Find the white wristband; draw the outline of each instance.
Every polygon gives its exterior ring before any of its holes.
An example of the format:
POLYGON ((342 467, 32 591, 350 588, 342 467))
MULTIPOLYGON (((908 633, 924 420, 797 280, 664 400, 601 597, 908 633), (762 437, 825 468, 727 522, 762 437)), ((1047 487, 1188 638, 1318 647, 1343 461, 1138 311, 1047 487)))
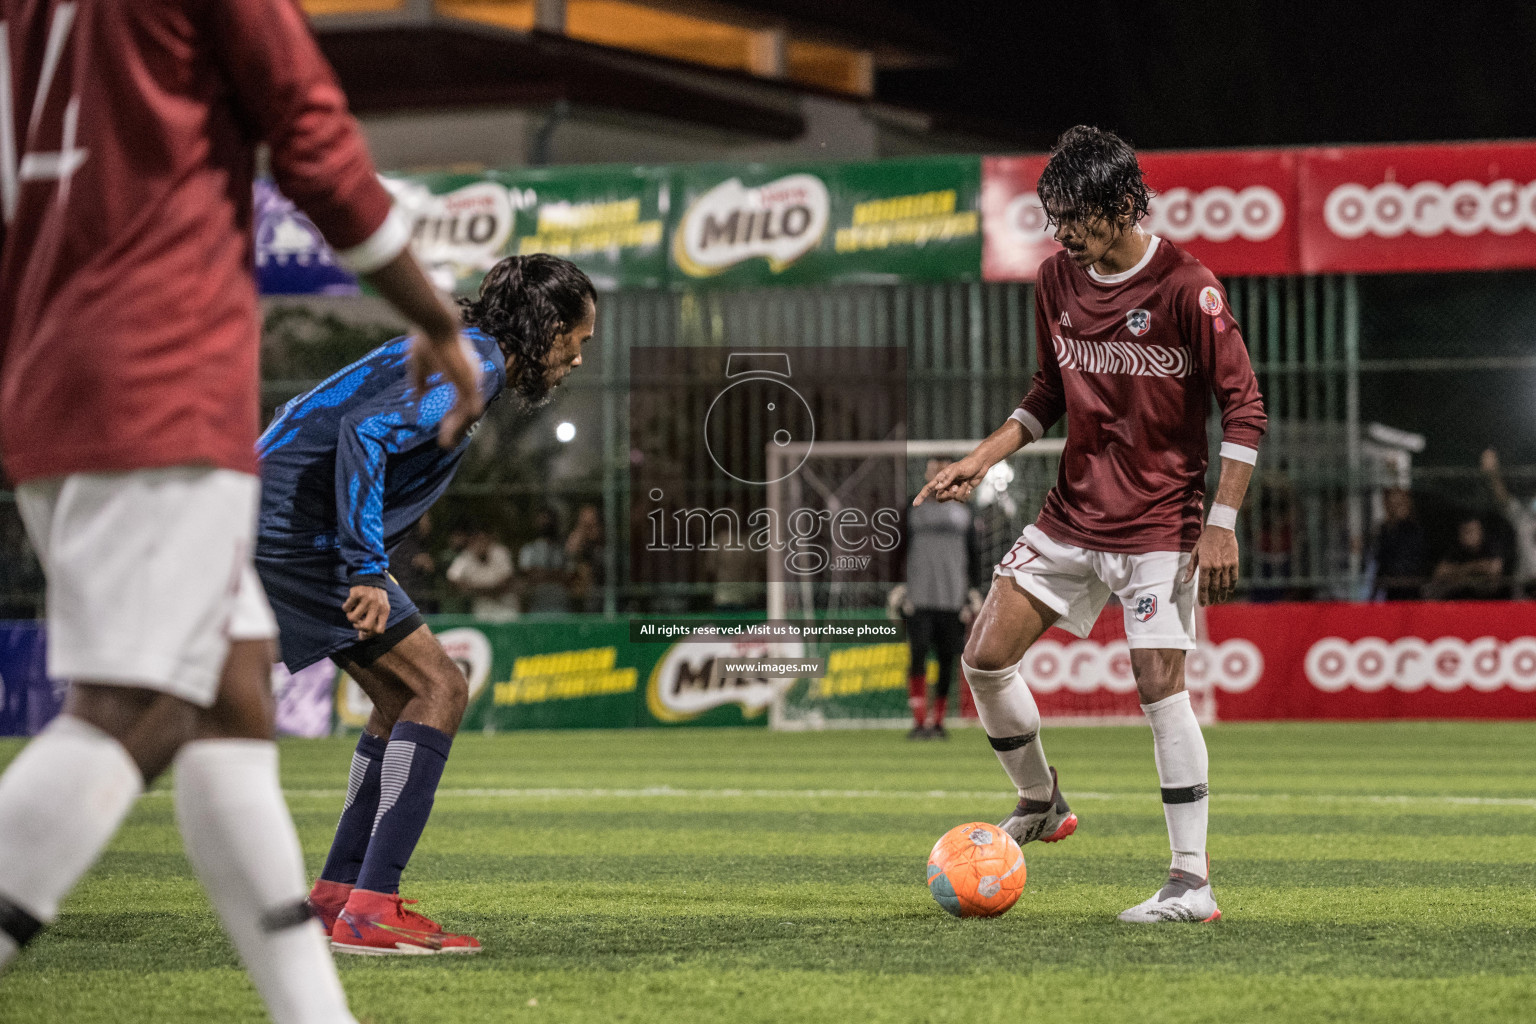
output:
POLYGON ((1009 419, 1019 422, 1029 436, 1031 441, 1037 441, 1044 435, 1045 431, 1042 425, 1035 416, 1022 408, 1016 408, 1009 419))
POLYGON ((414 226, 412 219, 397 205, 391 207, 385 219, 369 238, 350 248, 336 251, 337 258, 344 268, 356 274, 365 275, 377 270, 394 260, 410 243, 414 226))
POLYGON ((1238 513, 1237 509, 1226 505, 1217 503, 1212 505, 1207 518, 1207 525, 1234 531, 1238 513))

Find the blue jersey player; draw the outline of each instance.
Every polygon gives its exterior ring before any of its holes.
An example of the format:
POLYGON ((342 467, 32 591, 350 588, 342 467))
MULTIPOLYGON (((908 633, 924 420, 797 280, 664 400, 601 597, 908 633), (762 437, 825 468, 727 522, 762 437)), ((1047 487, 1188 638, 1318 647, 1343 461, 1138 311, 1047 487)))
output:
MULTIPOLYGON (((389 574, 389 553, 447 488, 469 441, 444 448, 438 443, 444 417, 454 403, 453 386, 437 378, 413 380, 408 337, 377 349, 282 408, 258 443, 263 487, 255 562, 279 624, 282 657, 292 672, 329 657, 350 674, 375 705, 353 757, 347 796, 330 854, 309 899, 337 951, 370 954, 474 953, 481 948, 475 938, 446 932, 432 920, 403 906, 399 880, 430 814, 434 794, 469 696, 466 680, 432 635, 412 601, 389 574)), ((566 260, 544 255, 504 258, 485 277, 477 299, 463 302, 464 344, 475 349, 486 406, 508 390, 528 405, 540 403, 581 360, 582 345, 594 332, 596 294, 587 276, 566 260)))

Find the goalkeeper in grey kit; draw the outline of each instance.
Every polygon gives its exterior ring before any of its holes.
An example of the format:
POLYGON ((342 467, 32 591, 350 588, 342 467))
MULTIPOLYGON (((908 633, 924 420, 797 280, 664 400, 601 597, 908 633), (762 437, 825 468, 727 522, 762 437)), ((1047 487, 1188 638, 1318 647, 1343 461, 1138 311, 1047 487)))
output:
MULTIPOLYGON (((914 721, 907 738, 916 740, 948 738, 944 722, 958 662, 964 647, 966 629, 981 606, 981 596, 972 586, 980 560, 974 519, 965 503, 921 504, 909 509, 904 536, 906 583, 892 590, 890 608, 906 620, 910 658, 908 677, 908 702, 914 721), (927 660, 930 651, 935 655, 938 669, 932 701, 928 700, 927 660)), ((924 481, 930 481, 951 462, 945 458, 929 458, 924 481)))

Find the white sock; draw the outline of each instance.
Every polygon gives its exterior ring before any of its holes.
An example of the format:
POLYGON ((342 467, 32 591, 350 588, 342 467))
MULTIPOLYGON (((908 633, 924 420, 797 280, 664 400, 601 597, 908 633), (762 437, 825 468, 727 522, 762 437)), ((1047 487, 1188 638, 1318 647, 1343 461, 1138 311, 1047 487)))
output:
POLYGON ((1153 730, 1155 759, 1159 776, 1172 856, 1170 869, 1186 872, 1198 878, 1207 877, 1208 869, 1206 850, 1208 822, 1208 758, 1207 749, 1187 691, 1182 691, 1160 701, 1141 706, 1153 730))
POLYGON ((276 1024, 355 1024, 318 923, 297 916, 308 892, 301 848, 278 782, 278 751, 274 742, 244 739, 197 740, 184 747, 176 759, 176 813, 187 854, 276 1024))
MULTIPOLYGON (((67 715, 58 717, 19 754, 0 779, 0 897, 37 922, 48 924, 57 916, 58 905, 100 855, 143 790, 143 778, 137 765, 119 741, 83 720, 67 715)), ((16 954, 20 942, 8 936, 0 945, 0 968, 16 954)))
POLYGON ((1041 721, 1038 707, 1016 666, 994 671, 980 670, 962 662, 966 680, 972 692, 979 717, 994 750, 1004 769, 1016 786, 1021 798, 1044 801, 1051 798, 1053 782, 1038 736, 1041 721))

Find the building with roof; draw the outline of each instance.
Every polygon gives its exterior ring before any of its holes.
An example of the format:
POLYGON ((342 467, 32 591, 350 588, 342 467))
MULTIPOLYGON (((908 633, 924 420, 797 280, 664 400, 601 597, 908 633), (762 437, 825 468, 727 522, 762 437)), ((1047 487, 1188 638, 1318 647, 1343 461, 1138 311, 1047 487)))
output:
POLYGON ((877 72, 939 64, 949 59, 946 45, 923 26, 876 3, 842 5, 796 0, 301 0, 366 130, 380 167, 397 168, 729 160, 864 159, 937 152, 976 152, 1009 144, 1003 128, 960 124, 950 116, 884 103, 877 94, 877 72))

